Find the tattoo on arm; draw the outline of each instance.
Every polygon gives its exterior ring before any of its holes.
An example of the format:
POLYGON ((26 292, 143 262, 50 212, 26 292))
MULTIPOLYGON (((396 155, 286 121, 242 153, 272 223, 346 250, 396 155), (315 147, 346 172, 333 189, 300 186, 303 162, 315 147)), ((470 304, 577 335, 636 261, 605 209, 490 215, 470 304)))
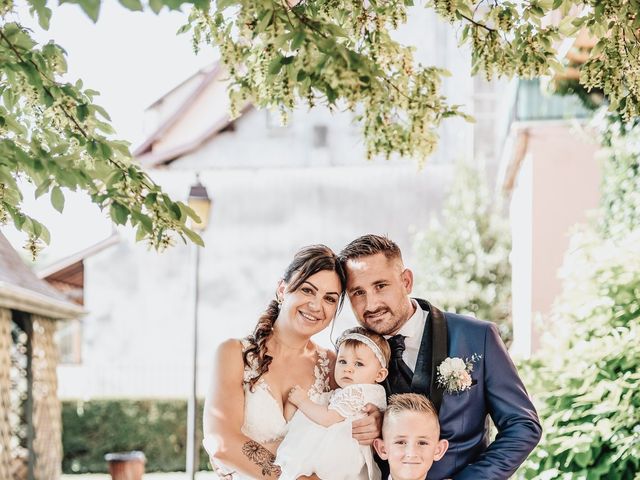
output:
POLYGON ((276 465, 274 465, 275 457, 271 452, 255 441, 247 441, 242 448, 242 453, 257 465, 262 468, 262 474, 272 476, 279 477, 281 472, 280 467, 276 465))

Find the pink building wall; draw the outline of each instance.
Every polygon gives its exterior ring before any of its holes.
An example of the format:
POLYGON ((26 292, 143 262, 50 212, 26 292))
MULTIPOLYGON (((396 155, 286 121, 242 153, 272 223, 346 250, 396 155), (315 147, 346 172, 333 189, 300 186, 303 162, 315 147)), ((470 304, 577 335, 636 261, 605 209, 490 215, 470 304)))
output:
POLYGON ((514 333, 514 355, 527 356, 537 349, 544 323, 561 288, 558 273, 568 246, 570 234, 574 226, 587 220, 589 211, 597 207, 600 196, 601 168, 595 154, 598 146, 586 132, 565 122, 540 122, 527 124, 516 124, 512 128, 526 136, 526 147, 515 173, 510 208, 513 242, 512 265, 513 275, 514 333))

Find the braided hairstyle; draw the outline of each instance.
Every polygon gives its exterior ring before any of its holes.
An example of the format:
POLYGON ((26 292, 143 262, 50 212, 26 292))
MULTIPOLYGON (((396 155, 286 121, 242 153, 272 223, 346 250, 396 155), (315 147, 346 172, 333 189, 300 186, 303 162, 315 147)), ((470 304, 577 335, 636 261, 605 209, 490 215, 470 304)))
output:
MULTIPOLYGON (((283 276, 283 280, 287 285, 287 291, 296 291, 308 278, 321 271, 334 271, 339 277, 341 288, 338 310, 342 307, 346 285, 346 278, 343 268, 336 255, 330 248, 324 245, 311 245, 298 250, 283 276)), ((243 354, 244 365, 249 368, 256 367, 258 374, 248 382, 251 390, 260 378, 266 373, 273 358, 267 354, 267 342, 273 333, 273 327, 280 311, 280 305, 275 298, 269 304, 266 310, 259 318, 253 333, 248 339, 250 344, 243 354)))

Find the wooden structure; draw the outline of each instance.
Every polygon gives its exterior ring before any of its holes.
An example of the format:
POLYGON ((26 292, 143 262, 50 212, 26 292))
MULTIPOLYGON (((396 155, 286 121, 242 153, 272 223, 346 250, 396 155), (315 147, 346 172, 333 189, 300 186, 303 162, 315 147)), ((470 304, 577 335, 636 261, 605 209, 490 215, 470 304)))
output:
POLYGON ((54 338, 56 320, 77 318, 84 313, 82 307, 69 301, 61 294, 44 281, 39 279, 25 264, 6 239, 0 233, 0 480, 57 480, 61 474, 62 449, 61 438, 61 411, 57 393, 57 350, 54 338))

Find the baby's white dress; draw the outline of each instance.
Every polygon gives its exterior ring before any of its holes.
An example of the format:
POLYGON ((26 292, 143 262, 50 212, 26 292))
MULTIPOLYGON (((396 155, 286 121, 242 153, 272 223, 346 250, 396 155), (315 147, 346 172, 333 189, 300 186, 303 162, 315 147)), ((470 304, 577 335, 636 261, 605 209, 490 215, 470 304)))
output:
MULTIPOLYGON (((278 443, 287 433, 289 424, 284 417, 280 402, 273 397, 268 384, 262 376, 256 383, 252 392, 248 382, 258 375, 257 360, 254 356, 249 356, 250 367, 245 366, 243 382, 244 394, 244 422, 241 430, 244 435, 263 445, 278 443)), ((308 392, 309 397, 318 403, 322 402, 330 395, 329 374, 329 360, 326 350, 319 349, 317 353, 318 357, 314 370, 315 381, 308 392)), ((221 467, 220 472, 224 474, 230 474, 234 480, 252 480, 251 478, 232 471, 232 469, 221 467)), ((215 441, 206 435, 203 442, 206 451, 211 455, 215 449, 215 441)), ((241 339, 243 354, 251 343, 246 339, 241 339)), ((210 413, 205 411, 205 415, 210 413)))
POLYGON ((360 445, 352 436, 351 426, 352 421, 364 417, 362 410, 367 403, 372 403, 382 410, 386 409, 386 396, 384 388, 377 384, 354 384, 334 391, 329 399, 328 408, 336 411, 346 419, 328 427, 324 427, 313 422, 298 409, 289 424, 288 432, 278 449, 275 463, 283 469, 279 480, 293 480, 302 475, 310 475, 314 473, 323 480, 380 480, 380 472, 373 459, 371 447, 360 445))

